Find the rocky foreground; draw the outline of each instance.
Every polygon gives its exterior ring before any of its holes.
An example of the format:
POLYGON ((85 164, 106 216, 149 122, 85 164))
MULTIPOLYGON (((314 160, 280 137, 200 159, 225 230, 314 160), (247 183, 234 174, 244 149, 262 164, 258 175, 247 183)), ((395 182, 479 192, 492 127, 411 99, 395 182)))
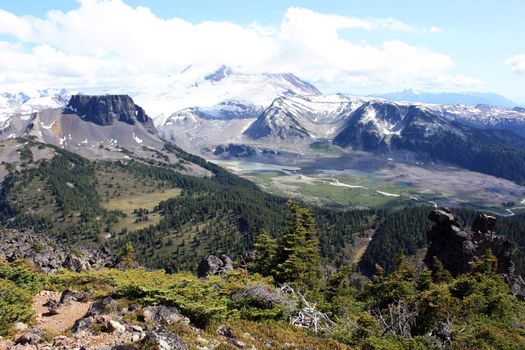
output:
POLYGON ((435 224, 427 234, 430 242, 424 262, 428 268, 420 272, 403 257, 391 276, 376 275, 359 289, 351 285, 349 266, 329 276, 321 296, 292 284, 276 284, 271 276, 264 276, 251 270, 260 253, 256 250, 252 260, 247 256, 239 263, 224 255, 207 255, 198 265, 198 276, 188 272, 169 274, 161 270, 145 270, 108 251, 66 247, 30 231, 0 230, 0 320, 0 350, 24 349, 33 350, 61 349, 65 350, 232 349, 407 349, 467 349, 490 348, 495 344, 504 343, 506 348, 523 349, 525 342, 524 312, 525 283, 515 270, 512 244, 494 232, 496 218, 479 213, 469 229, 447 208, 432 210, 428 218, 435 224), (1 322, 11 322, 7 328, 1 322))

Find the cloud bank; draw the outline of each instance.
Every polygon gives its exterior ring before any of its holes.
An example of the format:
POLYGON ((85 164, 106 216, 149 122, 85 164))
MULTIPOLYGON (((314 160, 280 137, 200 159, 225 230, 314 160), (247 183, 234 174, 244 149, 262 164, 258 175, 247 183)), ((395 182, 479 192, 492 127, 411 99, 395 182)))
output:
MULTIPOLYGON (((181 18, 161 19, 145 7, 132 7, 119 0, 79 0, 78 8, 69 12, 49 11, 45 17, 17 16, 0 8, 0 88, 4 90, 29 85, 40 87, 98 88, 131 86, 137 82, 149 79, 166 77, 189 65, 214 67, 225 64, 244 71, 264 72, 290 72, 316 83, 352 88, 373 88, 387 85, 419 88, 466 89, 483 84, 478 79, 450 73, 453 63, 447 55, 397 40, 387 41, 374 45, 362 39, 350 40, 340 34, 342 30, 413 32, 433 34, 440 31, 439 27, 416 28, 392 18, 357 18, 318 13, 304 8, 288 8, 279 26, 263 26, 256 23, 246 26, 225 22, 207 21, 193 24, 181 18)), ((516 70, 522 70, 524 64, 517 62, 516 70)))
POLYGON ((525 55, 516 55, 508 59, 506 63, 510 66, 512 71, 517 74, 525 74, 525 55))

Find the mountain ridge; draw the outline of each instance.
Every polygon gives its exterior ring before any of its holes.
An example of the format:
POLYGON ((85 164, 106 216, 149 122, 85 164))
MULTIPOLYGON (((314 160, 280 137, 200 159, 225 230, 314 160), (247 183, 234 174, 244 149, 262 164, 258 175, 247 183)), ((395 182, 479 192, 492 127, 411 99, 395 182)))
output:
POLYGON ((510 100, 503 96, 495 93, 487 92, 462 92, 458 93, 442 92, 430 93, 432 92, 416 92, 411 89, 408 89, 397 92, 378 94, 371 94, 368 96, 398 101, 415 102, 448 105, 460 104, 469 105, 473 105, 484 104, 502 107, 510 108, 518 106, 519 104, 510 100))

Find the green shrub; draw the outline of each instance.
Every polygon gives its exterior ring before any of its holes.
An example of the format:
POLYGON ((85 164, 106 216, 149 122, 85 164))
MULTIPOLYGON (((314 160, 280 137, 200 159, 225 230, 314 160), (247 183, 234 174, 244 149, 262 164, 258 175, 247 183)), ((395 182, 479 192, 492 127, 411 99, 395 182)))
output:
POLYGON ((28 291, 18 287, 11 281, 1 278, 0 279, 0 335, 5 336, 10 334, 13 324, 17 322, 31 323, 33 316, 31 305, 32 303, 32 295, 28 291))
POLYGON ((22 260, 18 260, 12 263, 8 263, 5 261, 0 260, 0 278, 12 281, 16 286, 35 293, 41 289, 47 280, 47 276, 37 271, 26 261, 22 260))

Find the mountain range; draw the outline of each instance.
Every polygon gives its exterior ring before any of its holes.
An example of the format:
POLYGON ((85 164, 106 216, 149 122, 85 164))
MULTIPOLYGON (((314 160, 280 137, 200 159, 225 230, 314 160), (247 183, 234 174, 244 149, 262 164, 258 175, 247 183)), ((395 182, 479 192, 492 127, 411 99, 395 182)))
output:
POLYGON ((405 101, 415 103, 441 104, 444 105, 479 105, 477 104, 489 105, 501 107, 512 108, 519 105, 503 96, 493 93, 468 92, 458 93, 440 93, 418 92, 411 89, 407 89, 399 92, 380 94, 372 94, 369 96, 396 101, 405 101))
MULTIPOLYGON (((327 142, 348 152, 359 150, 384 155, 404 153, 416 158, 418 162, 441 162, 523 183, 525 171, 525 110, 518 107, 506 108, 483 104, 437 104, 394 101, 382 98, 344 95, 324 95, 314 86, 292 74, 256 73, 237 72, 226 65, 208 73, 190 66, 153 89, 136 88, 136 98, 154 111, 151 118, 126 95, 109 95, 97 102, 93 97, 74 96, 68 100, 70 93, 65 90, 48 90, 31 93, 3 94, 0 106, 1 116, 0 140, 25 135, 92 157, 122 156, 122 149, 129 149, 142 155, 149 147, 159 150, 164 143, 161 138, 171 141, 189 152, 212 158, 217 156, 221 158, 245 156, 253 157, 262 152, 290 152, 300 154, 309 153, 311 144, 321 141, 327 142), (103 127, 113 125, 111 129, 103 127)), ((450 101, 459 96, 479 96, 488 98, 494 95, 440 95, 443 101, 450 101)), ((418 94, 408 91, 403 94, 382 97, 428 96, 432 94, 418 94)))

